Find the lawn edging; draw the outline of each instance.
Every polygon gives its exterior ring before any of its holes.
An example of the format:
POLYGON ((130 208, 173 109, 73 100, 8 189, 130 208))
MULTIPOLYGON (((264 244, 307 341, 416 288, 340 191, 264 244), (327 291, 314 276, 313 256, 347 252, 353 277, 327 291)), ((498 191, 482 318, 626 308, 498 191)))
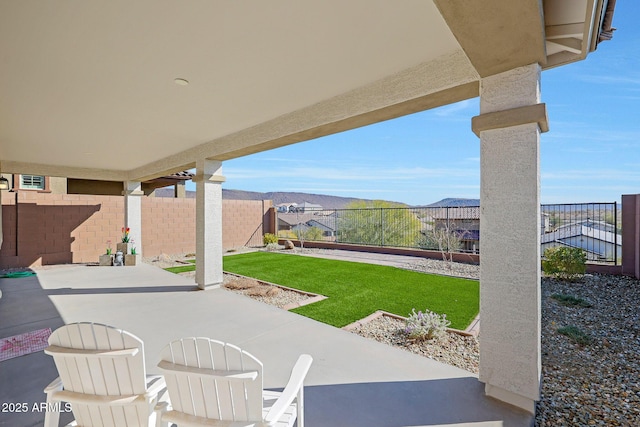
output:
MULTIPOLYGON (((351 331, 356 328, 364 325, 367 323, 384 316, 399 320, 406 321, 408 318, 382 310, 378 310, 366 317, 343 327, 344 330, 351 331)), ((451 328, 446 328, 448 333, 454 333, 459 335, 477 337, 479 332, 479 316, 477 316, 464 331, 451 328)))
POLYGON ((281 309, 289 310, 318 302, 328 298, 326 296, 297 289, 277 284, 247 276, 239 274, 226 271, 223 271, 224 273, 232 276, 249 280, 253 280, 260 284, 271 286, 303 295, 307 296, 310 298, 301 301, 292 303, 286 305, 281 309))

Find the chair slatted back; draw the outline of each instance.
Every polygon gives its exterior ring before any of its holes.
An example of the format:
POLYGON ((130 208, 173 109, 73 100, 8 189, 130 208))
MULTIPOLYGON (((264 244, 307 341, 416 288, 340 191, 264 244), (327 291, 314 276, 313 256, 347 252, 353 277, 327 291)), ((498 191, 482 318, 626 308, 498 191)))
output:
POLYGON ((159 366, 163 371, 172 406, 177 411, 192 415, 216 420, 235 421, 254 421, 258 422, 262 420, 262 403, 263 369, 262 363, 250 354, 233 345, 206 338, 187 338, 171 342, 162 352, 159 366))
MULTIPOLYGON (((146 390, 144 354, 142 341, 130 333, 105 325, 89 323, 77 323, 64 326, 53 332, 49 339, 50 346, 62 347, 71 350, 62 354, 52 354, 65 391, 69 391, 88 395, 109 396, 131 396, 144 394, 146 390), (94 353, 80 351, 74 354, 73 349, 82 350, 112 350, 139 349, 134 355, 128 354, 109 357, 96 357, 94 353)), ((104 406, 97 405, 72 404, 72 410, 79 425, 86 426, 100 425, 109 426, 148 426, 148 409, 143 405, 104 406)))

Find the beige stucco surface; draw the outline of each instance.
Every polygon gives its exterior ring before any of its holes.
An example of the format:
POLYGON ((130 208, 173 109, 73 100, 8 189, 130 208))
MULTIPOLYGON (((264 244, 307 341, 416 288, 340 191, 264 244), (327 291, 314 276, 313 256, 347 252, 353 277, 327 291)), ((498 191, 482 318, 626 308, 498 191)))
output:
MULTIPOLYGON (((533 412, 538 398, 541 373, 540 336, 540 213, 539 128, 537 122, 481 132, 481 211, 480 215, 481 235, 480 250, 482 254, 480 266, 480 316, 482 320, 482 336, 480 342, 480 378, 487 386, 487 393, 533 412)), ((536 104, 540 101, 539 83, 540 67, 535 64, 482 80, 481 112, 492 112, 536 104)))

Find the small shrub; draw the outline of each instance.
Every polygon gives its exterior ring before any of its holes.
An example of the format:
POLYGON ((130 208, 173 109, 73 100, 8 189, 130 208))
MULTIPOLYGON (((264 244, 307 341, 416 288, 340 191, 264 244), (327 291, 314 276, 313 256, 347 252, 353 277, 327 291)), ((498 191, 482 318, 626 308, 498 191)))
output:
POLYGON ((279 243, 270 243, 266 245, 265 249, 268 251, 277 251, 283 249, 283 246, 278 244, 279 243))
POLYGON ((557 332, 566 336, 576 343, 580 345, 586 345, 590 344, 592 340, 590 336, 575 326, 571 325, 557 329, 557 332))
POLYGON ((588 308, 592 307, 592 304, 585 300, 581 298, 570 295, 562 294, 554 294, 550 297, 556 300, 561 304, 567 306, 577 307, 577 306, 581 307, 588 308))
POLYGON ((545 274, 551 275, 562 280, 574 281, 586 272, 586 254, 582 249, 561 246, 546 249, 544 253, 544 258, 542 262, 542 268, 545 274))
POLYGON ((291 230, 281 230, 279 231, 278 232, 278 236, 279 238, 288 239, 297 239, 297 236, 295 232, 291 230))
POLYGON ((263 237, 263 243, 264 245, 268 245, 273 243, 277 243, 278 242, 278 238, 275 234, 269 233, 265 233, 263 237))
POLYGON ((405 331, 407 334, 409 339, 418 340, 428 340, 442 336, 451 322, 446 319, 446 314, 440 315, 434 312, 427 310, 424 313, 420 311, 416 312, 414 308, 411 314, 406 321, 406 326, 405 331))
POLYGON ((225 287, 229 289, 238 290, 244 290, 252 288, 256 286, 257 286, 255 282, 251 280, 241 278, 237 278, 225 284, 225 287))

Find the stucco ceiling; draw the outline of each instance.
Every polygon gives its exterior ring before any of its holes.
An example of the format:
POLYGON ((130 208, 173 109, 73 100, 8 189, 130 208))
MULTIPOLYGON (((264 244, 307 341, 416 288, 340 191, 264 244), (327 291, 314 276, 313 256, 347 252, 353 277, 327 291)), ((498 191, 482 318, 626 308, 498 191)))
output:
POLYGON ((545 25, 557 25, 595 8, 590 0, 570 0, 548 23, 538 0, 521 1, 516 8, 507 0, 472 2, 468 0, 435 1, 416 0, 390 1, 354 0, 295 1, 174 1, 140 0, 97 2, 73 1, 0 1, 0 171, 115 180, 148 179, 193 166, 197 158, 228 159, 477 96, 480 77, 536 61, 546 62, 545 25), (501 19, 511 25, 490 28, 501 19), (188 80, 188 85, 175 84, 177 78, 188 80))

